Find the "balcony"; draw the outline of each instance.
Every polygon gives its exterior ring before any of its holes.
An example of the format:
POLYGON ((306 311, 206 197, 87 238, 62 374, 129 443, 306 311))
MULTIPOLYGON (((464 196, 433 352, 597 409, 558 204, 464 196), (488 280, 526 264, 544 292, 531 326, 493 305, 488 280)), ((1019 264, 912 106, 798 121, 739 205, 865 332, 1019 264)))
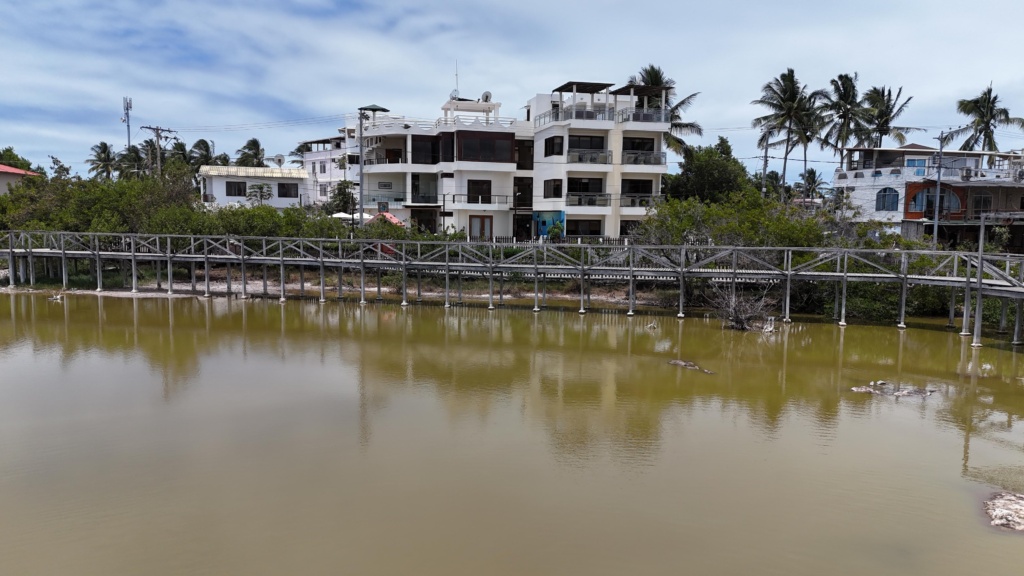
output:
POLYGON ((623 151, 622 165, 654 165, 663 166, 667 164, 666 152, 636 151, 623 151))
POLYGON ((589 110, 582 107, 578 107, 562 109, 554 109, 543 113, 537 116, 534 120, 534 127, 540 127, 553 122, 576 120, 613 121, 615 116, 614 110, 610 106, 606 108, 600 108, 589 110))
POLYGON ((665 108, 659 108, 655 109, 647 108, 626 108, 618 112, 618 122, 670 123, 671 119, 671 109, 665 108))
POLYGON ((533 197, 532 193, 521 193, 514 196, 513 206, 518 209, 533 209, 533 197))
POLYGON ((596 194, 594 193, 568 193, 566 196, 565 206, 571 206, 594 207, 606 207, 611 205, 611 198, 609 194, 603 193, 596 194))
POLYGON ((430 205, 439 204, 439 199, 436 193, 432 194, 418 194, 414 193, 412 196, 412 200, 408 204, 426 204, 430 205))
POLYGON ((656 201, 654 196, 648 195, 622 195, 619 202, 620 207, 631 207, 646 208, 652 206, 656 201))
POLYGON ((567 155, 567 163, 574 164, 611 164, 612 156, 612 152, 608 150, 578 149, 569 149, 567 155))
POLYGON ((479 194, 457 194, 452 196, 454 204, 485 205, 500 205, 507 206, 511 204, 511 197, 507 195, 479 194))
POLYGON ((391 192, 367 191, 364 197, 364 202, 372 206, 377 203, 383 202, 387 202, 390 208, 394 208, 403 206, 405 202, 405 194, 401 192, 391 192))

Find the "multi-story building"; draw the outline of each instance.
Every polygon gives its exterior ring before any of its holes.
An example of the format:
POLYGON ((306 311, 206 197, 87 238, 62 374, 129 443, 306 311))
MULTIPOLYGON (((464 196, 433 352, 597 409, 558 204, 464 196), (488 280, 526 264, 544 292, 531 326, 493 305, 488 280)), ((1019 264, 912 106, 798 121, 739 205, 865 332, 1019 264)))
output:
POLYGON ((304 169, 296 168, 265 167, 215 166, 200 166, 199 173, 202 183, 203 201, 209 205, 224 206, 235 204, 250 205, 249 194, 256 188, 262 189, 267 198, 263 199, 261 203, 281 209, 291 206, 301 206, 309 203, 313 191, 310 177, 304 169))
MULTIPOLYGON (((885 222, 891 231, 899 232, 906 237, 919 239, 934 232, 936 192, 941 178, 941 189, 938 195, 938 234, 940 243, 954 245, 962 241, 976 241, 981 215, 995 211, 1003 212, 1024 210, 1024 154, 1017 152, 997 153, 974 151, 944 150, 940 161, 938 149, 915 144, 911 144, 898 148, 849 148, 847 163, 836 170, 832 183, 835 190, 843 192, 856 210, 855 220, 885 222)), ((1010 226, 1011 235, 1010 246, 1016 250, 1024 250, 1024 221, 1010 220, 998 223, 1010 226)))
POLYGON ((611 90, 611 83, 570 82, 528 101, 523 119, 501 117, 499 104, 486 92, 476 101, 452 96, 442 107, 442 117, 433 121, 378 114, 364 123, 363 200, 367 212, 388 211, 404 221, 431 231, 446 229, 465 230, 471 238, 515 237, 521 239, 545 234, 558 221, 568 236, 618 236, 628 233, 632 225, 642 219, 660 193, 661 178, 667 167, 662 134, 669 129, 670 111, 646 104, 652 96, 664 100, 664 89, 634 86, 611 90))
POLYGON ((359 178, 359 156, 358 141, 355 128, 341 128, 337 136, 301 142, 300 145, 307 145, 311 149, 302 155, 301 162, 303 167, 309 174, 312 189, 311 200, 315 203, 321 203, 328 200, 339 182, 347 181, 352 182, 357 186, 359 178))

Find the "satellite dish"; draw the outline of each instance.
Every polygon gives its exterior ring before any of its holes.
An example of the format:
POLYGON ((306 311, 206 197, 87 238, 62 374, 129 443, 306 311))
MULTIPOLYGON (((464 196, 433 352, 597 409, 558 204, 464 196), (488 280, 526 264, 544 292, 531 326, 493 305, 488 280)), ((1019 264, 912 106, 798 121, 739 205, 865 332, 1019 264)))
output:
POLYGON ((449 98, 451 99, 449 100, 457 100, 459 97, 459 93, 458 89, 453 89, 450 94, 449 98))
POLYGON ((481 102, 487 103, 491 101, 492 95, 489 91, 484 91, 481 97, 481 102))
POLYGON ((280 154, 278 154, 273 157, 273 161, 278 167, 282 166, 285 160, 284 156, 280 154))

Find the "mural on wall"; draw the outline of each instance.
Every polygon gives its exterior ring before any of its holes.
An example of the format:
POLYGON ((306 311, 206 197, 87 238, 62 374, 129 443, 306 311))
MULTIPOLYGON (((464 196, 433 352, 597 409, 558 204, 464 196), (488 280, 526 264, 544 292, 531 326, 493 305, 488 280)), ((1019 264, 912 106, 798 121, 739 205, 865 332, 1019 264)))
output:
POLYGON ((542 211, 533 213, 533 217, 536 233, 541 236, 547 236, 548 230, 555 222, 559 222, 564 230, 566 223, 566 219, 565 212, 561 211, 542 211))

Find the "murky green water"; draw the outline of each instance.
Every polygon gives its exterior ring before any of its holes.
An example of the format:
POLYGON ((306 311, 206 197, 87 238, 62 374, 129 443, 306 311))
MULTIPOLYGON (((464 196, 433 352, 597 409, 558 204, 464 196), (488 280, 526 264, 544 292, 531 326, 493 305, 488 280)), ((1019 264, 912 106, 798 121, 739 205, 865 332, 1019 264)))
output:
POLYGON ((980 503, 997 487, 1024 491, 1024 358, 992 344, 975 352, 957 335, 938 330, 795 324, 773 335, 731 333, 706 320, 461 309, 181 299, 135 300, 74 294, 59 304, 40 296, 0 294, 0 574, 38 575, 323 574, 807 574, 1018 574, 1024 564, 1024 537, 989 528, 980 503), (879 378, 938 390, 928 399, 853 394, 849 388, 879 378), (674 358, 696 361, 713 375, 667 365, 674 358))

